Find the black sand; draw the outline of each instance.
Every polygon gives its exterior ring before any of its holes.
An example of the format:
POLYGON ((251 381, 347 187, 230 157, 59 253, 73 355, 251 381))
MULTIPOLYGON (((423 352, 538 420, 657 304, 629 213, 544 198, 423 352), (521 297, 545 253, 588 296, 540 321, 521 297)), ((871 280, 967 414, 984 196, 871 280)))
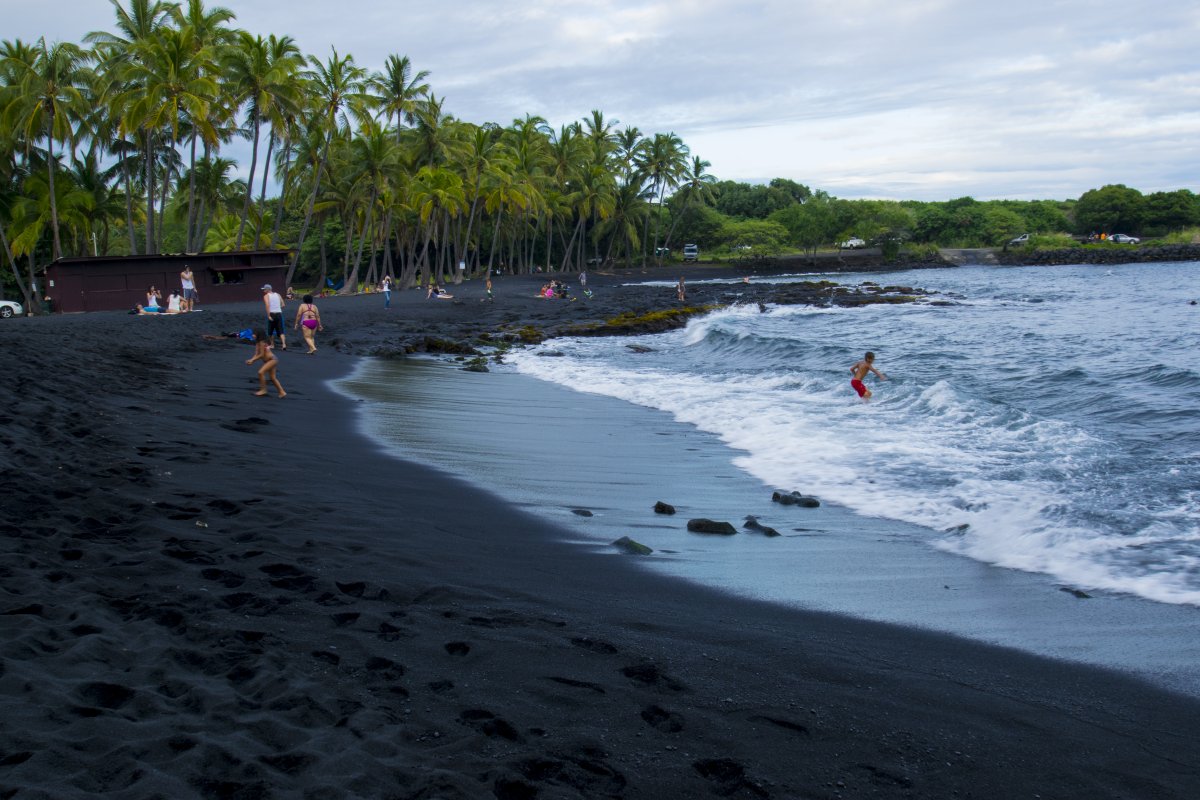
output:
POLYGON ((396 354, 404 343, 530 322, 543 326, 674 304, 673 289, 616 288, 617 277, 592 276, 595 302, 553 303, 532 298, 538 279, 498 282, 496 304, 481 304, 479 285, 457 291, 462 304, 405 292, 385 314, 380 296, 330 299, 320 305, 328 327, 313 357, 292 336, 279 370, 288 398, 255 398, 249 346, 199 337, 259 322, 254 305, 159 319, 100 314, 2 321, 3 390, 0 600, 0 797, 759 797, 1192 798, 1200 795, 1200 704, 1126 677, 915 631, 744 601, 626 568, 624 561, 558 543, 558 531, 438 472, 391 459, 355 432, 352 404, 323 385, 351 367, 354 354, 396 354))

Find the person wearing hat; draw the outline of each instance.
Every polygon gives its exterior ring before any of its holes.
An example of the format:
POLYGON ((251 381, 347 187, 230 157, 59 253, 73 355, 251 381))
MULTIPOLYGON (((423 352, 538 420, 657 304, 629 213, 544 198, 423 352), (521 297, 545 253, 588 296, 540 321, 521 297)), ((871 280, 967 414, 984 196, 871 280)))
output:
POLYGON ((266 284, 262 287, 265 308, 268 320, 266 333, 269 346, 273 348, 275 341, 275 335, 279 336, 281 350, 286 350, 286 340, 284 330, 283 315, 284 301, 280 294, 274 291, 270 284, 266 284))

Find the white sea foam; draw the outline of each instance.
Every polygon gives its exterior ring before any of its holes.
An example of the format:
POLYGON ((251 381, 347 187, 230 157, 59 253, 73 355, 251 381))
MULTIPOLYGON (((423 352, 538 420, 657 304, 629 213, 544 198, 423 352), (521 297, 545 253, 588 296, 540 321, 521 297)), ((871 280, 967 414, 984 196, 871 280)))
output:
POLYGON ((1197 514, 1194 504, 1155 510, 1163 529, 1118 530, 1110 523, 1085 523, 1088 499, 1099 492, 1094 473, 1112 444, 1069 421, 1044 417, 973 393, 962 382, 945 378, 923 381, 900 378, 880 386, 872 403, 859 403, 847 386, 850 352, 833 367, 809 356, 815 348, 839 348, 823 337, 805 337, 803 325, 853 314, 858 328, 894 309, 778 308, 763 316, 756 307, 735 307, 691 323, 685 330, 644 340, 656 351, 632 357, 619 340, 556 341, 553 348, 566 354, 553 360, 519 352, 510 359, 519 371, 581 391, 595 392, 670 412, 679 420, 715 434, 735 450, 734 463, 772 488, 803 490, 863 514, 914 523, 928 530, 931 545, 1004 567, 1049 574, 1073 586, 1128 592, 1162 602, 1200 604, 1196 548, 1172 557, 1163 539, 1180 536, 1181 523, 1192 532, 1182 538, 1196 542, 1197 514), (779 347, 792 347, 793 356, 778 357, 779 347), (1151 563, 1139 569, 1138 558, 1151 563))

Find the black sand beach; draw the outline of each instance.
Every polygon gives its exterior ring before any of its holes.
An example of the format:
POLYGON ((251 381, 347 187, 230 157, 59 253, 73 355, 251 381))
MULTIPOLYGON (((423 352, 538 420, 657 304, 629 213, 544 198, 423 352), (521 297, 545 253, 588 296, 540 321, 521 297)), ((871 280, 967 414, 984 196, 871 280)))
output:
MULTIPOLYGON (((0 797, 359 797, 1190 798, 1200 795, 1200 704, 1123 676, 918 631, 746 601, 638 570, 572 545, 552 526, 440 472, 394 459, 356 432, 353 404, 326 386, 364 355, 396 357, 409 347, 441 349, 484 332, 553 329, 676 305, 671 289, 618 286, 637 275, 589 276, 597 299, 567 304, 534 299, 539 277, 498 280, 495 304, 479 303, 482 286, 455 287, 456 301, 426 301, 422 292, 401 293, 387 313, 376 295, 321 301, 327 328, 313 357, 292 336, 279 370, 288 398, 255 398, 249 346, 200 337, 260 323, 253 303, 162 319, 106 313, 4 321, 0 328, 4 383, 2 530, 0 797)), ((696 286, 690 303, 720 302, 725 289, 696 286)))

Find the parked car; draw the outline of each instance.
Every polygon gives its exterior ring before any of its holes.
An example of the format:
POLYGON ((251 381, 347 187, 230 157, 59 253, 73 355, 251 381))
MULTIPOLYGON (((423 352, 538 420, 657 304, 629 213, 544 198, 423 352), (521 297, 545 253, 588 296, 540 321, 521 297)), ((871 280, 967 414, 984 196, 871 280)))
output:
POLYGON ((1108 237, 1108 241, 1116 243, 1138 244, 1141 240, 1139 238, 1122 234, 1114 234, 1108 237))
POLYGON ((685 244, 683 251, 683 261, 688 262, 694 262, 698 260, 699 250, 697 245, 693 244, 685 244))
POLYGON ((840 249, 858 249, 866 247, 866 243, 863 239, 856 237, 852 237, 840 243, 840 249))
POLYGON ((0 317, 4 318, 8 318, 16 316, 22 316, 24 312, 23 306, 18 302, 7 300, 0 300, 0 317))
POLYGON ((1009 245, 1019 246, 1027 244, 1030 238, 1030 233, 1026 233, 1018 236, 1010 240, 1009 245))

